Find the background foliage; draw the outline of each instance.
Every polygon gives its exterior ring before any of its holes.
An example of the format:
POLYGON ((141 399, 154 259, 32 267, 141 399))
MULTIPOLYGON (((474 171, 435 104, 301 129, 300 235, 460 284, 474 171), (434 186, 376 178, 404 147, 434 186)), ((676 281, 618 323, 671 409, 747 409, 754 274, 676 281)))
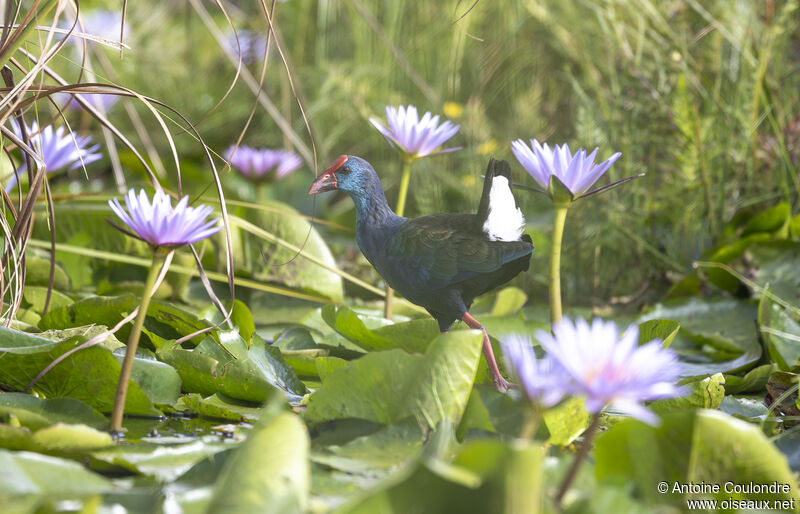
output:
MULTIPOLYGON (((488 385, 476 335, 462 330, 439 338, 434 323, 406 304, 393 325, 377 316, 383 284, 355 247, 353 202, 343 195, 325 195, 315 206, 305 192, 314 176, 342 153, 360 155, 375 165, 391 203, 399 184, 401 161, 367 120, 389 105, 412 104, 460 123, 459 151, 419 161, 414 167, 408 215, 475 210, 488 157, 509 159, 517 183, 533 184, 510 153, 510 140, 531 138, 624 154, 608 173, 609 182, 643 171, 648 175, 570 209, 562 267, 567 312, 639 323, 682 354, 689 397, 651 405, 665 420, 659 429, 608 414, 593 454, 566 505, 574 512, 681 510, 685 496, 655 494, 656 480, 722 480, 793 483, 788 499, 797 498, 797 374, 800 364, 799 258, 800 38, 797 1, 598 0, 477 2, 445 1, 292 0, 275 3, 182 1, 128 3, 123 58, 111 43, 89 40, 84 54, 71 40, 45 62, 69 84, 111 83, 170 106, 182 115, 138 98, 124 97, 106 113, 112 126, 133 143, 127 148, 84 111, 64 112, 72 130, 104 144, 101 162, 48 177, 51 196, 10 192, 4 203, 4 256, 24 251, 25 261, 3 259, 3 327, 0 331, 0 457, 9 473, 0 487, 8 511, 104 509, 120 504, 130 511, 280 510, 388 512, 448 506, 522 513, 545 507, 572 456, 569 449, 589 420, 578 401, 547 412, 537 435, 548 447, 517 439, 527 419, 519 397, 498 395, 488 385), (149 250, 108 226, 106 201, 124 187, 150 183, 143 160, 165 187, 219 206, 211 163, 217 165, 228 208, 231 248, 221 236, 196 247, 214 290, 233 313, 233 326, 195 333, 222 321, 184 251, 150 307, 127 410, 127 444, 113 445, 105 429, 128 326, 68 358, 33 386, 29 382, 52 360, 112 327, 138 305, 149 250), (267 188, 263 197, 219 157, 241 135, 244 144, 294 149, 305 161, 301 169, 267 188), (35 213, 32 232, 15 240, 10 234, 26 203, 35 213), (239 68, 227 16, 253 54, 239 68), (275 36, 265 63, 263 49, 272 7, 275 36), (226 275, 226 249, 233 255, 234 270, 226 275), (236 302, 231 302, 227 280, 236 281, 236 302), (51 269, 51 236, 58 243, 51 269)), ((494 338, 544 327, 550 208, 546 197, 519 190, 519 199, 536 247, 531 271, 474 306, 494 338)), ((62 3, 22 2, 21 13, 36 12, 16 45, 0 49, 18 84, 46 50, 47 29, 62 3)), ((53 77, 36 72, 19 108, 5 87, 0 110, 4 128, 20 109, 26 120, 63 122, 47 97, 53 77)), ((120 19, 119 2, 81 1, 87 32, 115 40, 119 30, 99 12, 120 19)), ((0 176, 8 177, 21 155, 4 135, 0 176)), ((16 2, 0 3, 7 22, 16 2)), ((59 26, 75 17, 67 8, 59 26)))

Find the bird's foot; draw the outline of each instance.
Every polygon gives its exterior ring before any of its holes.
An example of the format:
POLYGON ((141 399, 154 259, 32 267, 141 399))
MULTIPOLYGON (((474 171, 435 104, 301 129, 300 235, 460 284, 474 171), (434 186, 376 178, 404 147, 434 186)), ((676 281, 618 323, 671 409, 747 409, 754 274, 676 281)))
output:
POLYGON ((504 394, 508 392, 509 388, 513 387, 516 385, 509 382, 501 376, 499 375, 494 377, 493 378, 493 382, 494 386, 499 392, 504 394))

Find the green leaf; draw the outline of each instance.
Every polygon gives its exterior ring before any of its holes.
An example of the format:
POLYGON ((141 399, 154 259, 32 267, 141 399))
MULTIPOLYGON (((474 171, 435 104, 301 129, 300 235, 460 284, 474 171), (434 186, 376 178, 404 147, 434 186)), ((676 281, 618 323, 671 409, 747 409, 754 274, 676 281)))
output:
POLYGON ((183 382, 183 389, 188 392, 195 392, 207 396, 219 392, 239 400, 262 403, 277 389, 283 392, 291 401, 297 403, 307 390, 293 370, 283 359, 279 349, 266 344, 265 340, 254 334, 251 347, 246 353, 246 358, 237 360, 221 350, 210 336, 193 351, 177 349, 159 353, 158 358, 174 367, 178 372, 183 382))
MULTIPOLYGON (((50 260, 32 256, 26 256, 26 268, 25 283, 26 285, 47 287, 49 282, 50 270, 50 260)), ((54 288, 61 291, 67 291, 71 288, 69 278, 62 268, 57 263, 55 270, 53 285, 54 288)))
POLYGON ((793 430, 785 431, 778 435, 773 441, 776 447, 785 455, 792 470, 796 472, 800 471, 800 430, 795 429, 793 430))
POLYGON ((774 302, 766 293, 759 302, 758 319, 761 334, 771 361, 781 370, 788 370, 800 365, 800 324, 797 319, 797 315, 791 310, 774 302))
POLYGON ((800 267, 800 242, 789 240, 780 240, 753 245, 749 250, 750 266, 756 268, 756 276, 754 280, 762 287, 768 287, 772 294, 795 306, 800 306, 800 289, 797 285, 797 271, 800 267))
POLYGON ((181 397, 179 403, 188 407, 200 415, 205 417, 236 421, 239 422, 251 422, 256 419, 260 409, 252 405, 245 406, 241 403, 232 403, 231 400, 226 401, 215 395, 205 398, 198 394, 189 394, 181 397))
MULTIPOLYGON (((51 349, 59 345, 62 341, 37 336, 5 327, 0 326, 0 352, 15 354, 27 354, 40 353, 51 349)), ((3 362, 0 362, 1 367, 3 362)))
POLYGON ((717 411, 705 410, 684 411, 664 415, 660 427, 654 427, 633 419, 623 421, 613 426, 597 438, 595 453, 597 477, 602 480, 619 480, 636 483, 639 494, 656 503, 670 502, 681 508, 685 507, 685 500, 696 496, 671 493, 674 484, 698 483, 719 484, 720 494, 702 495, 724 500, 732 496, 722 488, 726 482, 768 484, 773 482, 790 485, 790 493, 745 493, 734 495, 739 498, 769 501, 799 499, 797 482, 787 464, 786 458, 775 448, 757 427, 717 411), (661 495, 655 486, 664 480, 668 485, 670 492, 661 495))
POLYGON ((96 428, 108 426, 108 420, 101 414, 82 401, 69 398, 54 398, 50 399, 40 398, 23 393, 8 392, 0 395, 0 417, 4 418, 9 415, 14 415, 22 425, 34 430, 48 426, 59 422, 71 424, 84 424, 96 428))
MULTIPOLYGON (((316 448, 311 455, 311 461, 347 473, 367 475, 388 476, 399 467, 418 459, 422 453, 425 437, 419 425, 414 421, 383 426, 373 432, 356 437, 349 441, 339 444, 331 444, 324 448, 316 448)), ((319 445, 319 441, 315 440, 315 448, 319 445)))
POLYGON ((255 325, 252 314, 246 305, 242 302, 235 299, 231 316, 231 320, 235 327, 237 327, 241 336, 245 342, 250 342, 252 336, 255 332, 255 325))
POLYGON ((305 512, 310 491, 309 440, 306 428, 298 416, 287 412, 279 412, 276 404, 272 404, 267 409, 247 439, 229 458, 220 474, 214 495, 207 512, 246 513, 278 513, 305 512))
POLYGON ((720 372, 704 379, 683 384, 682 387, 687 393, 679 397, 659 400, 649 403, 648 407, 659 415, 696 408, 714 409, 718 408, 725 394, 724 383, 725 385, 725 378, 720 372))
POLYGON ((660 339, 664 348, 668 348, 680 329, 680 324, 675 321, 667 319, 651 319, 638 325, 639 331, 639 345, 645 344, 655 339, 660 339))
POLYGON ((638 323, 656 319, 671 319, 680 323, 680 329, 672 344, 672 348, 699 362, 683 362, 683 376, 706 376, 721 372, 731 373, 751 367, 760 357, 762 353, 756 331, 757 307, 749 301, 727 298, 692 297, 673 300, 658 305, 639 319, 638 323))
MULTIPOLYGON (((23 297, 37 313, 43 312, 47 294, 47 287, 43 286, 36 286, 28 285, 24 288, 23 297)), ((51 296, 48 310, 65 307, 73 303, 72 299, 66 295, 54 289, 51 292, 51 296)))
POLYGON ((438 326, 434 320, 430 319, 415 320, 407 322, 386 325, 373 330, 367 327, 360 317, 347 306, 339 306, 330 305, 322 307, 322 317, 335 331, 367 351, 376 351, 400 348, 408 352, 424 353, 430 344, 439 334, 438 326))
MULTIPOLYGON (((747 249, 756 243, 771 240, 771 235, 764 233, 756 233, 729 243, 723 244, 704 252, 702 260, 726 264, 731 262, 741 257, 747 249)), ((705 273, 708 277, 709 281, 718 287, 734 295, 740 292, 743 285, 738 278, 725 269, 712 267, 703 269, 705 273)))
MULTIPOLYGON (((178 400, 181 392, 181 378, 177 371, 171 366, 155 359, 155 357, 145 351, 139 350, 135 357, 131 375, 131 379, 145 392, 153 403, 170 404, 178 400)), ((114 355, 121 366, 125 356, 125 350, 114 351, 114 355)))
POLYGON ((543 420, 550 434, 549 443, 555 445, 565 446, 572 443, 576 439, 584 432, 591 422, 591 414, 585 409, 583 399, 578 397, 571 397, 557 406, 546 410, 543 414, 543 420))
POLYGON ((524 291, 516 287, 506 287, 498 292, 493 306, 490 315, 499 317, 504 316, 511 316, 520 310, 525 304, 528 298, 524 291))
POLYGON ((468 401, 481 353, 482 333, 475 331, 460 331, 441 335, 431 344, 425 355, 408 354, 401 350, 372 352, 357 360, 335 369, 323 378, 322 386, 310 398, 306 412, 306 420, 311 423, 343 418, 358 418, 383 423, 391 423, 413 415, 432 428, 438 421, 445 418, 457 423, 468 401))
POLYGON ((754 393, 764 391, 769 375, 778 368, 773 362, 772 364, 767 364, 754 368, 741 377, 734 375, 725 375, 725 388, 726 394, 731 394, 754 393))
POLYGON ((198 439, 178 444, 164 444, 142 443, 119 445, 104 449, 95 451, 90 454, 93 459, 106 463, 115 465, 143 475, 150 475, 163 482, 170 482, 187 471, 194 465, 207 457, 226 450, 230 448, 231 443, 220 442, 214 438, 210 440, 198 439))
MULTIPOLYGON (((335 269, 336 261, 320 234, 292 207, 287 204, 272 200, 259 201, 260 206, 269 210, 248 210, 243 217, 259 230, 245 230, 235 218, 231 219, 233 226, 239 229, 233 231, 233 251, 236 261, 236 269, 247 269, 253 278, 264 281, 282 283, 291 287, 321 295, 338 303, 342 302, 344 297, 343 282, 339 275, 309 260, 302 255, 297 256, 295 251, 276 244, 274 238, 278 238, 294 246, 303 248, 303 254, 311 256, 335 269)), ((221 243, 221 235, 214 239, 215 244, 221 243)))
MULTIPOLYGON (((38 326, 43 330, 54 329, 65 329, 77 326, 96 324, 113 327, 141 303, 132 293, 120 296, 93 296, 76 302, 69 306, 51 310, 42 319, 38 326)), ((194 315, 165 302, 154 300, 150 303, 144 328, 167 340, 179 338, 212 325, 208 322, 200 320, 194 315)), ((119 340, 128 340, 132 324, 125 324, 117 333, 119 340)), ((192 340, 197 344, 205 336, 201 335, 192 340)))
MULTIPOLYGON (((120 365, 110 351, 99 344, 76 352, 54 367, 39 380, 33 389, 50 398, 58 398, 67 397, 82 400, 92 407, 102 412, 110 412, 113 406, 116 388, 120 373, 120 365)), ((30 338, 33 345, 28 349, 39 348, 38 353, 7 353, 0 361, 0 383, 13 390, 23 390, 34 377, 57 357, 81 344, 86 338, 76 337, 60 343, 54 347, 41 347, 38 338, 30 338)), ((130 380, 125 409, 125 413, 146 416, 160 416, 161 412, 156 409, 150 400, 136 382, 130 380)))
MULTIPOLYGON (((71 281, 74 288, 77 289, 93 283, 92 270, 93 260, 87 256, 68 252, 56 249, 56 260, 63 266, 71 281)), ((82 231, 74 234, 65 241, 65 245, 88 248, 97 248, 95 239, 87 231, 82 231)), ((59 223, 59 233, 61 228, 59 223)))
POLYGON ((29 452, 14 452, 0 449, 0 467, 3 471, 0 475, 0 496, 29 494, 34 495, 41 495, 82 496, 107 493, 114 490, 112 484, 106 479, 92 472, 88 471, 81 465, 73 461, 29 452))
POLYGON ((6 448, 17 450, 25 450, 52 453, 72 453, 98 449, 113 445, 113 440, 108 432, 100 431, 85 425, 57 423, 32 432, 28 428, 11 427, 7 425, 0 424, 0 445, 6 448))
POLYGON ((755 216, 746 224, 741 233, 741 237, 745 237, 751 234, 766 232, 772 234, 779 232, 778 237, 785 237, 789 234, 786 232, 790 217, 790 205, 786 202, 782 202, 774 207, 759 213, 755 216))
POLYGON ((542 512, 544 505, 542 494, 542 464, 544 453, 540 445, 516 441, 506 444, 496 440, 479 439, 470 441, 461 448, 452 463, 433 460, 424 461, 414 466, 408 466, 373 489, 370 494, 343 507, 340 511, 346 513, 372 514, 378 512, 542 512))
POLYGON ((764 402, 763 396, 757 398, 747 397, 739 397, 729 395, 725 396, 720 404, 719 409, 726 414, 749 421, 759 422, 767 417, 768 413, 768 409, 764 402))
POLYGON ((796 238, 800 238, 800 213, 791 218, 789 228, 790 236, 796 238))
POLYGON ((767 382, 766 387, 768 393, 767 400, 770 404, 776 401, 776 410, 788 416, 800 416, 800 409, 798 389, 798 384, 800 384, 800 376, 799 374, 782 371, 775 371, 770 376, 767 382))

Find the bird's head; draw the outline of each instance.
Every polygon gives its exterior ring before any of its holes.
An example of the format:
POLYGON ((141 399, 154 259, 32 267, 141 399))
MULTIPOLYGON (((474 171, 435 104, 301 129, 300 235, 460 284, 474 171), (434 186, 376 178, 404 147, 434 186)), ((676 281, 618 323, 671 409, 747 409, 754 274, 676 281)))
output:
POLYGON ((353 194, 358 194, 365 191, 367 184, 371 183, 373 179, 376 175, 372 167, 367 161, 355 156, 342 155, 312 183, 307 194, 315 194, 338 189, 353 194))

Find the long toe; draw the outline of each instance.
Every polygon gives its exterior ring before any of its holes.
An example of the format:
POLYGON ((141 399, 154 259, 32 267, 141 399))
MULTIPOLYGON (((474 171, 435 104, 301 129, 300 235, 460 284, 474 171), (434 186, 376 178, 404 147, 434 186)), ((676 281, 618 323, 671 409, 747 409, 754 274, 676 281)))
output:
POLYGON ((497 375, 499 376, 493 377, 493 383, 495 387, 499 392, 503 393, 507 393, 509 388, 515 385, 506 380, 501 376, 497 375))

